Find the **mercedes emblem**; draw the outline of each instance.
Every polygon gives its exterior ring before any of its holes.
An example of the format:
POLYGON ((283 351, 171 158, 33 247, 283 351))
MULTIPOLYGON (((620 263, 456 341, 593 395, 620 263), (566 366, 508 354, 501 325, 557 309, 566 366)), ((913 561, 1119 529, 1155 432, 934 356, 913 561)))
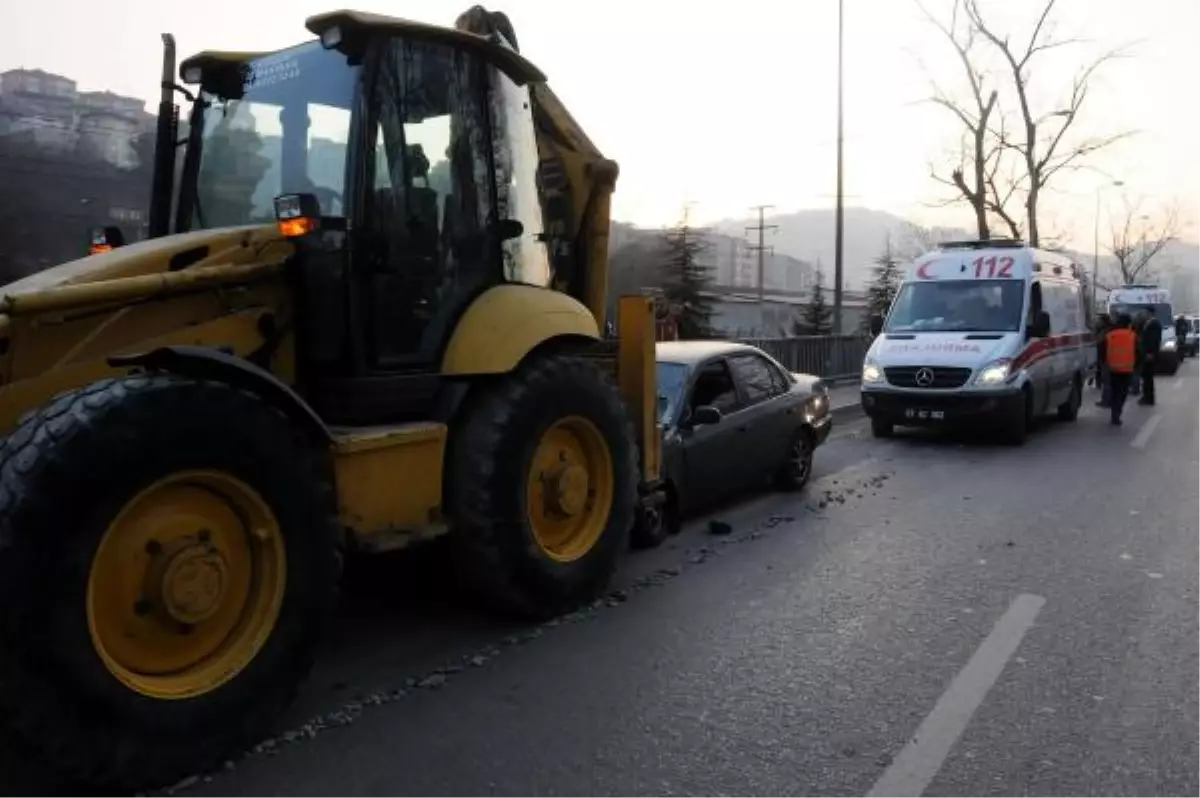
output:
POLYGON ((922 367, 915 373, 915 383, 920 387, 928 387, 933 384, 935 377, 933 370, 927 367, 922 367))

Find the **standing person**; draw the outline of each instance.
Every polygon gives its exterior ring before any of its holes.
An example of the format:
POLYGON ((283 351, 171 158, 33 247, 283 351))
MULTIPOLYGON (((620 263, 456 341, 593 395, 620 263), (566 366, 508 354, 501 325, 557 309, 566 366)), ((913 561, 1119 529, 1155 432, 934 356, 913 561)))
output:
POLYGON ((1101 313, 1098 318, 1096 333, 1097 356, 1096 379, 1101 391, 1101 398, 1095 405, 1104 408, 1111 406, 1111 388, 1110 373, 1105 359, 1104 350, 1105 337, 1110 330, 1114 328, 1113 322, 1107 313, 1101 313))
POLYGON ((1128 393, 1131 379, 1135 371, 1137 363, 1137 337, 1131 328, 1131 320, 1128 314, 1123 313, 1118 316, 1114 327, 1106 335, 1103 340, 1103 357, 1108 369, 1111 388, 1111 425, 1118 426, 1122 425, 1121 417, 1128 393))
MULTIPOLYGON (((1129 396, 1140 396, 1142 388, 1141 379, 1141 368, 1135 368, 1132 374, 1130 382, 1129 396)), ((1139 348, 1141 344, 1141 330, 1144 319, 1141 311, 1136 311, 1132 317, 1132 324, 1131 328, 1137 338, 1139 348)), ((1142 359, 1140 349, 1135 354, 1136 363, 1140 363, 1142 359)))
POLYGON ((1143 310, 1144 317, 1139 339, 1139 362, 1142 386, 1142 396, 1139 401, 1139 405, 1150 406, 1155 405, 1155 375, 1158 356, 1164 331, 1162 325, 1155 316, 1143 310))
POLYGON ((1177 351, 1181 359, 1184 357, 1187 351, 1186 342, 1186 338, 1189 328, 1189 322, 1182 314, 1175 319, 1174 328, 1177 345, 1177 351))

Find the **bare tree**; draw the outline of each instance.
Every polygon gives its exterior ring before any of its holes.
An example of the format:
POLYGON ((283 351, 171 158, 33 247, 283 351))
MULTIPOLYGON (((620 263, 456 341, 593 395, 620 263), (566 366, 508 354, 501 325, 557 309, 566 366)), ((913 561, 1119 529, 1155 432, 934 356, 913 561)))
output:
POLYGON ((1170 242, 1175 239, 1179 229, 1177 207, 1169 205, 1160 215, 1161 223, 1157 225, 1151 223, 1151 216, 1140 212, 1141 201, 1125 201, 1123 215, 1112 225, 1109 249, 1116 262, 1122 284, 1128 285, 1153 278, 1155 272, 1152 262, 1170 242))
POLYGON ((973 62, 972 54, 978 40, 974 26, 960 24, 961 0, 955 0, 948 26, 931 14, 919 0, 914 1, 928 21, 942 33, 958 55, 970 89, 970 103, 956 101, 935 79, 931 79, 933 93, 932 102, 950 111, 964 128, 957 165, 952 168, 948 178, 931 166, 931 175, 935 180, 955 189, 958 195, 952 202, 965 200, 974 211, 977 234, 981 240, 990 238, 988 215, 989 197, 989 177, 998 167, 1003 151, 989 134, 989 123, 997 107, 998 91, 987 87, 990 78, 973 62))
POLYGON ((994 46, 1007 65, 1020 113, 1021 132, 1011 137, 1001 130, 994 131, 1001 147, 1017 152, 1024 164, 1023 183, 1026 215, 1025 232, 1031 246, 1039 246, 1038 206, 1042 192, 1055 175, 1063 170, 1078 167, 1082 159, 1126 136, 1129 132, 1084 139, 1068 144, 1065 138, 1079 117, 1089 92, 1089 83, 1098 69, 1121 54, 1121 49, 1111 50, 1088 62, 1074 77, 1069 97, 1063 107, 1040 113, 1033 108, 1029 90, 1035 56, 1048 50, 1079 43, 1074 39, 1055 38, 1050 20, 1056 0, 1046 0, 1032 32, 1024 45, 1014 45, 1007 33, 1001 34, 984 19, 977 0, 965 0, 965 9, 973 30, 994 46))

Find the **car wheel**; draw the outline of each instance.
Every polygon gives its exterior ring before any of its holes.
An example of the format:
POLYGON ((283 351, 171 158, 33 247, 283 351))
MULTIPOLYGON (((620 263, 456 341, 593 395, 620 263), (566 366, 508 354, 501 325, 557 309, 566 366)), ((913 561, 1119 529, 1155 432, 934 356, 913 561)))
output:
POLYGON ((1057 409, 1057 415, 1060 420, 1068 422, 1072 422, 1076 420, 1082 403, 1082 391, 1080 385, 1080 380, 1077 378, 1073 381, 1072 390, 1067 402, 1061 405, 1057 409))
POLYGON ((1022 392, 1022 401, 1011 409, 1003 430, 1003 435, 1006 443, 1015 446, 1025 445, 1032 422, 1032 393, 1027 389, 1022 392))
POLYGON ((776 482, 781 489, 793 491, 802 489, 811 477, 814 452, 815 448, 813 434, 806 428, 801 428, 795 435, 789 449, 788 458, 776 473, 776 482))
POLYGON ((871 422, 872 435, 876 438, 889 438, 893 436, 894 432, 894 425, 889 422, 873 418, 871 422))

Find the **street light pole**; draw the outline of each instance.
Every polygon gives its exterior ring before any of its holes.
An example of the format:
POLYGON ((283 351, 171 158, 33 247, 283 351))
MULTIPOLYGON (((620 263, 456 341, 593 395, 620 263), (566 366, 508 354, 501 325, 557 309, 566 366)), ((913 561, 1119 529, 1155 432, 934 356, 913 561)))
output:
POLYGON ((833 334, 842 334, 843 289, 843 248, 844 240, 843 219, 844 203, 843 180, 843 13, 843 0, 838 0, 837 89, 836 192, 835 223, 835 257, 833 334))
POLYGON ((1091 308, 1094 313, 1096 305, 1096 294, 1098 275, 1099 237, 1100 204, 1102 191, 1106 188, 1124 186, 1123 181, 1113 179, 1112 183, 1099 185, 1096 190, 1096 208, 1094 224, 1094 238, 1093 263, 1091 285, 1091 308))

